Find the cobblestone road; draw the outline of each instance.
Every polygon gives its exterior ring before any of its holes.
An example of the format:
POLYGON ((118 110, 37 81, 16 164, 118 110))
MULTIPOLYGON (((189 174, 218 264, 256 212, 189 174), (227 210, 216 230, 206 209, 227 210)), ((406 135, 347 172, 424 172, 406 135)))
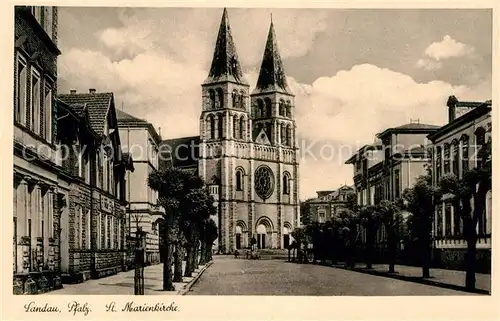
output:
POLYGON ((382 296, 395 295, 470 295, 469 293, 409 282, 318 265, 289 263, 284 261, 272 260, 255 260, 237 259, 226 257, 214 257, 214 264, 204 272, 198 281, 192 288, 188 295, 347 295, 351 296, 374 295, 382 296))

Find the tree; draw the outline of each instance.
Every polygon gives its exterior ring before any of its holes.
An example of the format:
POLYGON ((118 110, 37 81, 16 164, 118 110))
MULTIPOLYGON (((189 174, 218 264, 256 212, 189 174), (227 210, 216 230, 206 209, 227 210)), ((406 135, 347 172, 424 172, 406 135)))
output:
POLYGON ((389 273, 395 273, 395 264, 397 255, 397 251, 398 243, 400 239, 401 231, 404 219, 402 215, 400 206, 395 202, 390 201, 386 200, 382 200, 377 206, 377 212, 379 213, 381 222, 386 227, 387 235, 387 245, 389 253, 389 273))
POLYGON ((365 228, 366 234, 366 251, 365 255, 366 265, 367 270, 372 268, 373 258, 374 245, 376 241, 376 236, 377 230, 379 226, 380 220, 379 214, 376 207, 372 205, 368 205, 360 208, 359 211, 359 216, 360 224, 365 228))
POLYGON ((344 256, 346 259, 346 266, 352 268, 355 266, 355 261, 356 243, 358 239, 359 233, 358 229, 359 221, 359 217, 358 213, 353 210, 358 206, 352 204, 345 208, 340 210, 338 214, 335 218, 334 224, 338 227, 338 231, 339 239, 342 245, 343 249, 344 256))
MULTIPOLYGON (((294 248, 296 251, 296 252, 300 251, 303 243, 304 245, 306 241, 306 237, 304 228, 300 227, 298 227, 294 229, 291 234, 294 239, 294 244, 295 242, 294 248)), ((297 254, 297 259, 298 257, 298 252, 297 254)))
POLYGON ((405 208, 412 214, 408 221, 408 225, 409 233, 416 242, 418 247, 418 252, 420 256, 419 260, 422 268, 422 278, 430 278, 430 270, 432 254, 432 225, 435 206, 435 202, 438 198, 438 191, 432 185, 432 176, 429 174, 418 177, 415 183, 411 188, 407 188, 403 193, 403 198, 405 201, 405 208))
POLYGON ((209 263, 212 259, 212 250, 214 242, 217 239, 218 235, 218 229, 216 224, 210 217, 209 219, 205 221, 204 230, 203 237, 204 235, 204 240, 206 244, 205 261, 209 263))
POLYGON ((168 291, 174 290, 172 274, 172 267, 173 245, 177 240, 177 236, 173 231, 174 222, 178 219, 180 214, 179 209, 184 187, 184 182, 185 172, 179 169, 173 168, 160 171, 157 170, 150 173, 148 180, 148 185, 159 194, 158 205, 164 208, 165 211, 163 223, 163 230, 165 234, 162 239, 165 244, 163 245, 164 255, 163 280, 163 290, 168 291))
POLYGON ((467 250, 465 259, 466 271, 466 278, 465 285, 467 289, 474 290, 476 281, 475 275, 476 269, 476 245, 478 237, 476 229, 480 218, 483 214, 486 206, 486 194, 490 191, 492 186, 491 157, 491 138, 486 145, 480 150, 479 155, 482 161, 477 168, 464 172, 461 179, 457 178, 454 174, 446 174, 440 179, 439 186, 444 200, 450 201, 459 212, 464 228, 464 234, 467 244, 467 250))

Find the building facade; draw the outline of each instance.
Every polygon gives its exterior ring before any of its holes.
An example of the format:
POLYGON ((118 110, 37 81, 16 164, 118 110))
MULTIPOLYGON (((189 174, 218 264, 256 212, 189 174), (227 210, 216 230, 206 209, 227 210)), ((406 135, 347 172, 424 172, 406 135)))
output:
POLYGON ((157 205, 158 199, 158 192, 149 187, 148 182, 149 174, 159 168, 159 146, 161 139, 153 126, 145 120, 140 119, 120 110, 116 110, 117 116, 119 133, 122 149, 133 157, 134 171, 129 171, 126 178, 127 190, 126 198, 128 202, 127 211, 126 235, 134 236, 139 226, 145 234, 146 250, 145 264, 155 264, 160 262, 160 249, 159 220, 163 218, 164 209, 157 205))
MULTIPOLYGON (((438 185, 440 179, 444 174, 452 173, 460 179, 467 170, 480 166, 483 161, 488 161, 482 156, 481 151, 488 142, 492 140, 491 130, 492 126, 491 113, 491 101, 483 102, 460 102, 454 96, 450 96, 448 101, 449 121, 450 122, 428 137, 433 143, 433 155, 432 160, 433 184, 438 185)), ((459 214, 449 199, 443 198, 442 202, 437 206, 434 219, 435 260, 442 266, 458 269, 463 269, 464 256, 466 252, 466 241, 463 235, 463 222, 459 214)), ((477 257, 477 267, 482 272, 491 272, 492 194, 490 189, 486 196, 486 207, 476 227, 478 238, 476 246, 478 250, 477 257)))
POLYGON ((218 194, 219 216, 219 250, 226 253, 235 249, 249 247, 252 237, 256 239, 258 248, 283 248, 286 237, 299 223, 298 150, 295 138, 296 128, 294 117, 294 96, 288 87, 272 22, 270 26, 259 76, 255 89, 250 93, 250 87, 244 77, 231 33, 227 11, 224 9, 209 75, 202 85, 202 111, 200 117, 200 140, 198 170, 199 175, 209 184, 209 188, 218 194))
POLYGON ((61 115, 58 119, 58 136, 57 143, 61 168, 67 173, 65 180, 70 189, 64 200, 69 207, 61 216, 61 270, 65 282, 80 282, 90 278, 98 278, 118 273, 124 269, 125 245, 125 229, 126 186, 125 182, 127 169, 133 171, 132 157, 122 152, 113 93, 97 93, 93 88, 87 93, 77 93, 73 90, 68 94, 58 94, 61 115))
POLYGON ((59 252, 60 240, 58 234, 60 213, 63 203, 59 202, 61 194, 58 185, 59 170, 56 164, 56 150, 55 143, 56 123, 55 97, 57 90, 57 58, 60 52, 57 46, 57 8, 48 6, 16 6, 14 18, 14 97, 13 106, 14 118, 13 219, 13 294, 34 294, 61 287, 59 252))
POLYGON ((345 208, 346 203, 348 200, 349 195, 354 194, 355 192, 354 188, 349 186, 344 185, 336 190, 332 191, 318 191, 317 194, 318 197, 313 199, 308 200, 308 210, 310 211, 309 216, 311 221, 314 222, 324 223, 332 217, 336 215, 341 209, 345 208))

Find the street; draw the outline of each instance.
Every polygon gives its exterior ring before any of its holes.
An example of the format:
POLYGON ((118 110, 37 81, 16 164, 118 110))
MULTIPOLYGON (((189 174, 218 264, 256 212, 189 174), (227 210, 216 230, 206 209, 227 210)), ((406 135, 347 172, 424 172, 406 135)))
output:
POLYGON ((398 280, 318 265, 289 263, 282 260, 258 260, 236 259, 229 257, 214 257, 214 264, 204 272, 198 281, 191 289, 188 295, 311 295, 339 295, 356 296, 375 295, 379 296, 400 295, 470 295, 469 293, 398 280))

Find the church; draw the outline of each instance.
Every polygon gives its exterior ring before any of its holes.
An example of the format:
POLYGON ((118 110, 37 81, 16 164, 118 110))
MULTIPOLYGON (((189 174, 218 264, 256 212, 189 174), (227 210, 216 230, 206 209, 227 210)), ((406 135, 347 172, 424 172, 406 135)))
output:
POLYGON ((274 27, 271 21, 257 83, 252 91, 243 73, 231 32, 227 10, 224 9, 208 76, 202 85, 202 102, 200 118, 200 136, 166 140, 161 143, 177 158, 171 160, 174 166, 192 168, 204 179, 216 201, 218 209, 218 217, 214 218, 219 227, 218 250, 225 253, 251 246, 251 240, 255 239, 255 245, 261 249, 285 249, 291 242, 291 231, 300 224, 299 197, 299 157, 296 134, 294 95, 289 88, 278 48, 274 27), (186 162, 180 149, 188 144, 196 144, 195 153, 189 153, 190 162, 186 162))

